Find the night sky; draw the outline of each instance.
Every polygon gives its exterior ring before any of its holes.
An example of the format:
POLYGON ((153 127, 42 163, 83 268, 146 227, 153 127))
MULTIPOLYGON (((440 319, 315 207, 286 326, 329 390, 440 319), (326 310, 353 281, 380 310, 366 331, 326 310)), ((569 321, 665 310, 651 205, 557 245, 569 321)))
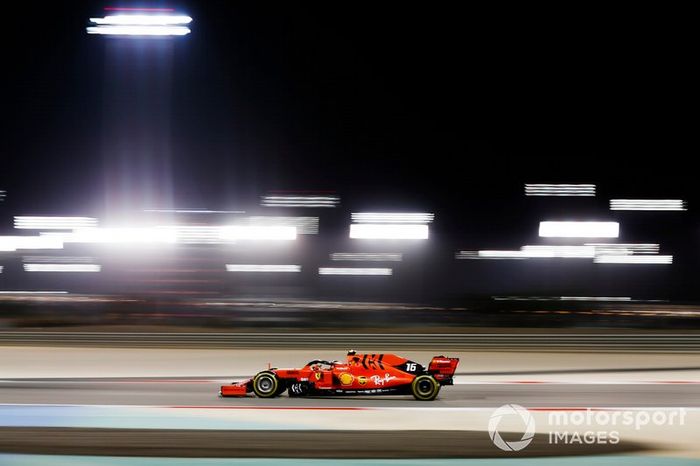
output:
POLYGON ((60 2, 45 6, 22 4, 3 28, 2 125, 0 185, 9 195, 0 206, 3 233, 10 231, 13 214, 107 216, 106 199, 116 139, 129 133, 158 147, 167 157, 150 167, 170 189, 167 207, 204 207, 212 209, 255 209, 260 195, 272 190, 336 191, 341 197, 343 213, 394 209, 436 212, 436 238, 445 240, 447 255, 461 248, 516 248, 536 238, 536 222, 547 219, 620 219, 628 241, 662 242, 676 257, 670 295, 692 295, 698 247, 696 170, 692 162, 696 153, 697 74, 690 32, 678 19, 654 12, 597 10, 497 9, 489 11, 447 3, 213 2, 166 4, 193 17, 192 34, 162 44, 167 64, 114 59, 122 45, 85 34, 86 19, 109 4, 94 2, 60 2), (675 198, 689 200, 689 211, 682 214, 615 214, 606 209, 610 197, 675 198), (550 201, 526 199, 522 190, 524 183, 596 183, 599 197, 550 201))

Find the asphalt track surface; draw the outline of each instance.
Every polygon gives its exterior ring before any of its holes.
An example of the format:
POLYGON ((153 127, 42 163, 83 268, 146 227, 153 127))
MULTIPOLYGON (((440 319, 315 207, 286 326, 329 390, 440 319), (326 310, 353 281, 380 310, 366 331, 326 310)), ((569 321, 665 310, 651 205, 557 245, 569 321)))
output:
POLYGON ((116 379, 72 379, 46 380, 26 379, 0 380, 0 404, 55 404, 225 407, 229 406, 260 407, 300 407, 304 408, 323 407, 445 407, 449 408, 476 407, 496 407, 504 404, 515 403, 528 407, 700 407, 700 383, 619 383, 607 384, 585 383, 517 383, 461 384, 444 387, 434 402, 418 402, 410 396, 366 396, 290 398, 286 394, 274 399, 260 399, 253 396, 222 398, 218 396, 219 386, 227 380, 197 379, 154 379, 120 378, 116 379))

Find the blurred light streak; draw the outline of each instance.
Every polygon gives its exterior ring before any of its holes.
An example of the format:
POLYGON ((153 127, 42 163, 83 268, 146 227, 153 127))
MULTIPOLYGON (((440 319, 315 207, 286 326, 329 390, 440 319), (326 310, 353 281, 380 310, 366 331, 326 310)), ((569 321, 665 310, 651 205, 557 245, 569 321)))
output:
POLYGON ((67 294, 70 292, 66 291, 13 291, 1 290, 0 294, 12 295, 35 294, 41 295, 62 294, 67 294))
POLYGON ((428 239, 429 233, 428 225, 402 224, 350 224, 350 238, 357 239, 428 239))
POLYGON ((116 244, 123 243, 162 243, 171 244, 176 242, 177 237, 175 231, 170 228, 164 227, 116 227, 112 228, 84 228, 76 229, 70 233, 42 233, 42 238, 58 238, 67 243, 112 243, 116 244))
POLYGON ((319 270, 319 275, 378 275, 387 276, 392 275, 392 268, 348 268, 326 267, 320 267, 319 270))
POLYGON ((250 216, 247 220, 251 226, 279 226, 296 227, 296 234, 318 234, 319 228, 319 217, 294 217, 272 216, 250 216))
POLYGON ((301 265, 266 265, 244 264, 226 264, 226 268, 227 272, 301 272, 301 265))
POLYGON ((565 246, 527 245, 518 250, 490 250, 468 251, 460 251, 455 255, 456 259, 527 259, 550 258, 586 258, 591 259, 595 257, 595 248, 591 246, 565 246))
POLYGON ((338 196, 320 195, 269 195, 262 197, 261 205, 265 207, 306 207, 310 208, 329 207, 335 207, 339 204, 340 200, 338 196))
POLYGON ((6 197, 6 191, 4 190, 0 190, 0 202, 4 201, 4 200, 6 197))
POLYGON ((619 236, 619 223, 615 222, 579 221, 544 221, 540 222, 539 233, 539 237, 608 237, 615 238, 619 236))
POLYGON ((221 238, 234 241, 241 240, 296 240, 297 234, 296 227, 286 226, 240 226, 234 225, 221 228, 221 238))
POLYGON ((86 228, 97 227, 97 219, 89 217, 64 217, 42 216, 14 216, 14 227, 17 229, 59 229, 70 230, 78 228, 86 228))
POLYGON ((590 301, 613 302, 628 302, 632 301, 632 297, 618 297, 596 296, 518 296, 492 296, 492 299, 498 301, 590 301))
POLYGON ((174 233, 176 242, 182 244, 218 244, 226 242, 222 238, 222 227, 218 226, 194 226, 182 225, 180 226, 176 226, 162 227, 170 230, 174 233))
POLYGON ((128 25, 124 26, 101 26, 87 27, 88 34, 109 35, 142 36, 182 36, 190 33, 191 32, 189 28, 182 26, 145 26, 128 25))
POLYGON ((144 212, 153 213, 173 213, 212 214, 244 214, 246 211, 234 211, 218 210, 198 209, 196 208, 186 209, 145 209, 144 212))
POLYGON ((12 251, 28 249, 63 249, 63 242, 60 237, 42 236, 0 236, 0 251, 10 252, 12 251))
POLYGON ((610 210, 631 211, 683 211, 687 210, 685 201, 681 200, 665 199, 610 199, 610 210))
POLYGON ((330 253, 330 259, 334 261, 380 261, 378 262, 402 261, 403 254, 399 253, 330 253))
POLYGON ((536 245, 526 245, 521 248, 521 251, 533 258, 541 257, 566 258, 593 258, 595 255, 595 248, 590 246, 558 246, 536 245))
POLYGON ((620 255, 643 254, 658 254, 660 245, 652 243, 641 243, 637 244, 627 243, 586 243, 583 245, 595 247, 596 255, 620 255))
POLYGON ((0 274, 3 272, 4 268, 4 266, 0 266, 0 274))
POLYGON ((94 262, 95 258, 90 256, 23 256, 23 262, 28 263, 90 263, 94 262))
POLYGON ((612 264, 672 264, 673 260, 673 255, 599 255, 594 260, 595 263, 612 264))
POLYGON ((434 218, 434 213, 384 213, 363 212, 359 213, 351 213, 352 222, 361 223, 388 224, 398 223, 419 224, 424 224, 431 223, 434 218))
POLYGON ((525 192, 526 196, 596 196, 596 184, 525 184, 525 192))
POLYGON ((38 263, 33 263, 31 264, 24 264, 24 270, 27 272, 101 272, 101 266, 94 264, 60 264, 38 263))
POLYGON ((144 15, 131 14, 125 15, 120 14, 118 15, 110 15, 100 18, 90 18, 90 21, 99 25, 128 25, 151 26, 182 25, 192 23, 192 17, 181 15, 158 15, 154 14, 144 15))
POLYGON ((604 297, 584 296, 562 296, 558 298, 563 301, 630 301, 633 299, 630 297, 608 297, 602 296, 604 297))

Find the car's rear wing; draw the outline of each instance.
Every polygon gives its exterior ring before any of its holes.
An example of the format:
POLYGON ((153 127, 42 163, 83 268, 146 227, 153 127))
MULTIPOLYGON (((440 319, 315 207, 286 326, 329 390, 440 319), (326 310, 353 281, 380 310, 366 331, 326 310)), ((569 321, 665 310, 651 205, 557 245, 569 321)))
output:
POLYGON ((443 385, 451 385, 453 382, 453 377, 456 371, 457 366, 459 362, 459 358, 451 358, 443 356, 435 356, 431 361, 428 368, 428 372, 433 375, 434 378, 443 385))

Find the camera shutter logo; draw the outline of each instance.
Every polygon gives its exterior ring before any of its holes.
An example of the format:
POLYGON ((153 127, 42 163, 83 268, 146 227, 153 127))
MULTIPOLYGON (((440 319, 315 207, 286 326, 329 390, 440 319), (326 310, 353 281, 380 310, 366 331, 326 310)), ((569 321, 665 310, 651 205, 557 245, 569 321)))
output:
POLYGON ((516 404, 508 404, 497 408, 492 414, 489 420, 488 429, 489 435, 494 444, 503 451, 519 451, 528 446, 534 437, 535 433, 535 423, 534 419, 528 410, 521 406, 516 404), (517 441, 504 441, 498 430, 499 424, 504 416, 517 416, 523 421, 525 428, 521 440, 517 441))

